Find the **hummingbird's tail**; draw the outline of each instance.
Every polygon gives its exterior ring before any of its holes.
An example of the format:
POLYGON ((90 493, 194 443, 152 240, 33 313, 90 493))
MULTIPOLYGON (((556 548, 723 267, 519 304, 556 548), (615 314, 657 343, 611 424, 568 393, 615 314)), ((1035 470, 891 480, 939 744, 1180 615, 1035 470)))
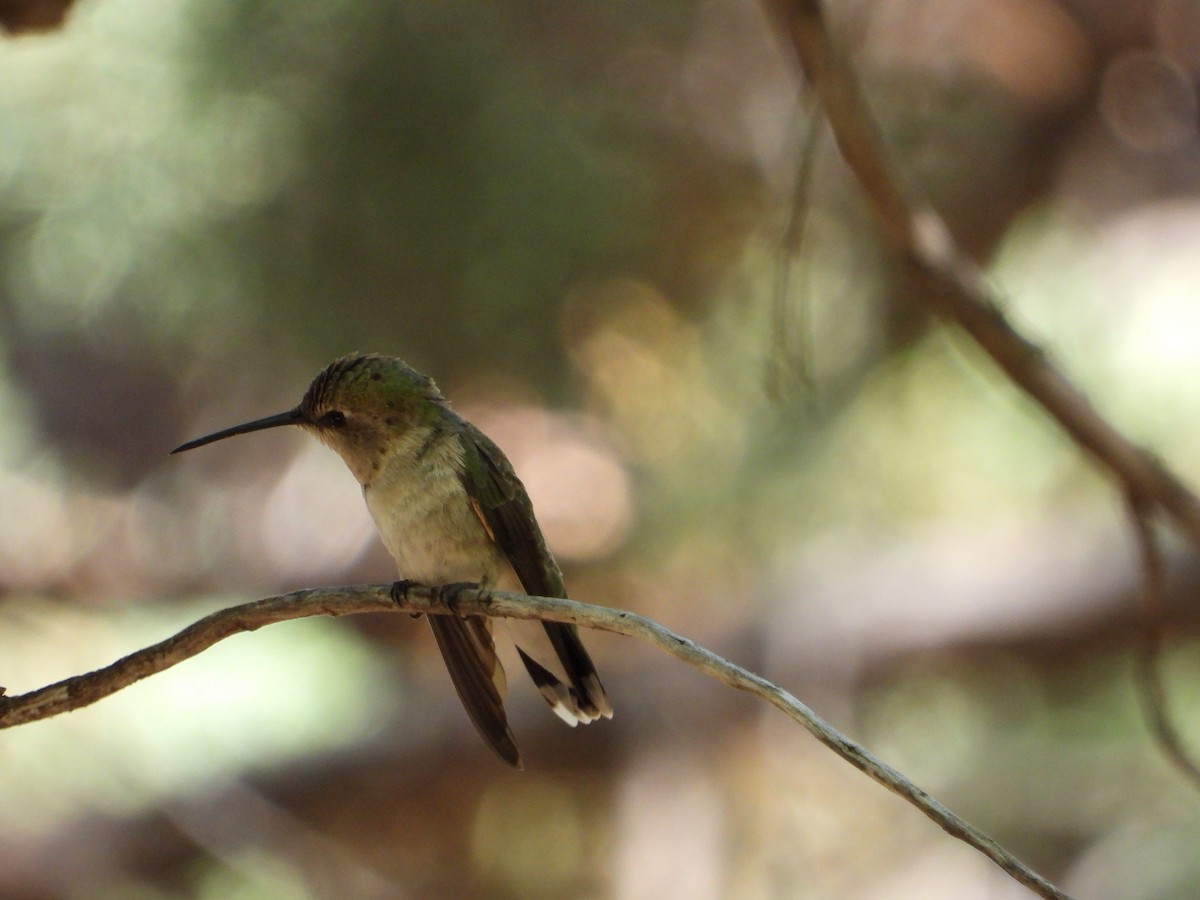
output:
POLYGON ((612 707, 591 659, 583 645, 575 626, 556 622, 542 622, 543 626, 570 684, 565 684, 549 670, 518 647, 521 659, 535 684, 557 715, 569 724, 588 723, 602 717, 611 718, 613 714, 612 707))
POLYGON ((503 703, 505 680, 504 670, 496 654, 491 634, 490 619, 478 617, 463 618, 447 615, 431 615, 427 617, 455 688, 474 726, 491 748, 505 761, 516 768, 522 768, 519 751, 508 723, 503 703))

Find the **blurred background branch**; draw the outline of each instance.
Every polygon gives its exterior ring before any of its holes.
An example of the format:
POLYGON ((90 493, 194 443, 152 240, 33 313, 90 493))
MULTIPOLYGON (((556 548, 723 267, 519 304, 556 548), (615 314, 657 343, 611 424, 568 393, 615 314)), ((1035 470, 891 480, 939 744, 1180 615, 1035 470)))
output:
POLYGON ((0 0, 0 28, 9 33, 16 34, 52 30, 61 27, 72 4, 72 0, 0 0))
POLYGON ((894 243, 895 254, 906 263, 905 278, 913 281, 913 296, 964 329, 1018 387, 1024 390, 1131 492, 1154 501, 1174 518, 1179 527, 1200 546, 1200 500, 1183 481, 1147 450, 1136 445, 1098 413, 1090 400, 1052 361, 1048 353, 1011 325, 974 262, 964 255, 938 213, 904 187, 891 166, 850 62, 830 33, 820 0, 765 0, 783 19, 782 33, 790 36, 808 84, 818 97, 842 155, 868 199, 884 234, 894 243))
MULTIPOLYGON (((1113 474, 1128 497, 1143 569, 1143 605, 1149 619, 1138 679, 1152 729, 1167 756, 1187 776, 1200 784, 1200 773, 1170 719, 1160 665, 1163 637, 1161 602, 1165 585, 1162 558, 1152 528, 1153 505, 1162 509, 1200 547, 1200 498, 1153 454, 1127 438, 1097 411, 1091 401, 1052 361, 1048 353, 1011 325, 974 262, 959 249, 941 217, 909 188, 904 186, 892 167, 852 66, 831 33, 820 0, 766 0, 766 4, 782 21, 781 33, 790 36, 805 78, 820 102, 842 156, 856 177, 897 257, 903 260, 914 298, 964 329, 1014 383, 1040 404, 1080 446, 1113 474)), ((802 163, 802 177, 807 177, 808 163, 802 163)))
POLYGON ((1141 604, 1145 618, 1145 644, 1137 668, 1140 690, 1148 721, 1167 756, 1183 774, 1200 787, 1200 768, 1185 744, 1184 739, 1172 720, 1168 696, 1161 669, 1164 651, 1164 626, 1167 578, 1162 547, 1155 530, 1154 503, 1131 490, 1127 495, 1129 515, 1138 549, 1142 569, 1141 604))

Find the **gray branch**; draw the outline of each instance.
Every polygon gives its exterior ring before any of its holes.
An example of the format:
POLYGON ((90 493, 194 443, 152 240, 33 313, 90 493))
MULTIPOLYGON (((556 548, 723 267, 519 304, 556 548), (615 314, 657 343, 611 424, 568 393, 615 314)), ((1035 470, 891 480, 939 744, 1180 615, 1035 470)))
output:
POLYGON ((436 589, 413 584, 393 600, 390 585, 361 585, 346 587, 304 590, 251 602, 212 613, 165 640, 135 652, 106 667, 20 695, 0 697, 0 728, 14 727, 86 706, 196 655, 225 638, 281 621, 316 616, 387 612, 446 615, 451 614, 560 621, 637 638, 653 645, 721 683, 752 694, 779 709, 846 761, 923 812, 949 834, 978 849, 1012 877, 1042 897, 1064 900, 1068 895, 1021 863, 1009 852, 836 729, 782 688, 648 619, 630 612, 562 599, 528 596, 497 591, 464 590, 456 595, 450 610, 436 589))

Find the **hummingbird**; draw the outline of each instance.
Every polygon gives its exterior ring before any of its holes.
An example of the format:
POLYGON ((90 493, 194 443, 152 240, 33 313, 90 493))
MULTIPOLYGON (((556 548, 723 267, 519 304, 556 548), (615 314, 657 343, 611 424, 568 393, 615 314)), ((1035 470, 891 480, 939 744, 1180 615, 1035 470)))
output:
MULTIPOLYGON (((187 451, 232 436, 292 424, 315 436, 339 455, 359 483, 375 525, 401 576, 398 587, 410 582, 453 588, 471 585, 512 589, 538 596, 567 597, 563 576, 543 537, 525 488, 499 446, 453 410, 432 379, 394 357, 372 354, 352 354, 333 361, 316 376, 296 408, 185 442, 171 453, 187 451)), ((490 618, 429 615, 428 620, 460 700, 483 740, 508 764, 521 768, 520 754, 504 709, 505 673, 495 649, 490 618)), ((575 625, 546 621, 521 633, 517 651, 526 671, 553 711, 571 726, 612 716, 612 707, 575 625)))

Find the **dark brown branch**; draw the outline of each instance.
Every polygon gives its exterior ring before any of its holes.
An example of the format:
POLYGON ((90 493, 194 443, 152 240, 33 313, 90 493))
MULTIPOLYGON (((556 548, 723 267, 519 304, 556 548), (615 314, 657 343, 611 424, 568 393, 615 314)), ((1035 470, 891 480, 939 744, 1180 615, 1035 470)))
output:
POLYGON ((898 772, 843 735, 785 690, 650 620, 628 612, 562 599, 525 596, 496 591, 465 590, 455 595, 453 610, 447 609, 436 590, 416 585, 409 586, 403 595, 394 600, 387 585, 363 585, 350 587, 306 590, 264 599, 215 612, 162 642, 130 654, 107 667, 14 697, 0 696, 0 728, 16 726, 86 706, 140 680, 186 660, 227 637, 281 621, 314 616, 378 612, 479 615, 560 621, 639 638, 724 684, 748 692, 778 708, 849 763, 919 809, 945 831, 979 850, 1014 878, 1043 897, 1061 900, 1067 896, 969 823, 957 816, 898 772))
POLYGON ((56 30, 62 27, 73 0, 0 0, 0 29, 11 34, 26 34, 56 30))
POLYGON ((1200 500, 1186 484, 1149 452, 1128 439, 1097 412, 1085 394, 1053 364, 1044 350, 1020 334, 1005 317, 977 267, 956 245, 938 214, 905 185, 894 171, 852 67, 832 37, 819 0, 763 0, 797 55, 800 68, 817 96, 843 158, 859 182, 888 241, 906 263, 908 279, 918 288, 914 293, 937 314, 960 325, 1020 389, 1024 390, 1082 447, 1128 489, 1163 509, 1195 544, 1200 545, 1200 500))
POLYGON ((1142 573, 1140 594, 1145 617, 1145 633, 1137 668, 1140 688, 1138 693, 1152 732, 1170 761, 1195 784, 1200 786, 1200 765, 1193 759, 1171 717, 1161 668, 1165 641, 1164 627, 1165 615, 1166 577, 1165 562, 1154 526, 1152 506, 1134 494, 1129 494, 1128 501, 1130 519, 1134 529, 1142 573))

